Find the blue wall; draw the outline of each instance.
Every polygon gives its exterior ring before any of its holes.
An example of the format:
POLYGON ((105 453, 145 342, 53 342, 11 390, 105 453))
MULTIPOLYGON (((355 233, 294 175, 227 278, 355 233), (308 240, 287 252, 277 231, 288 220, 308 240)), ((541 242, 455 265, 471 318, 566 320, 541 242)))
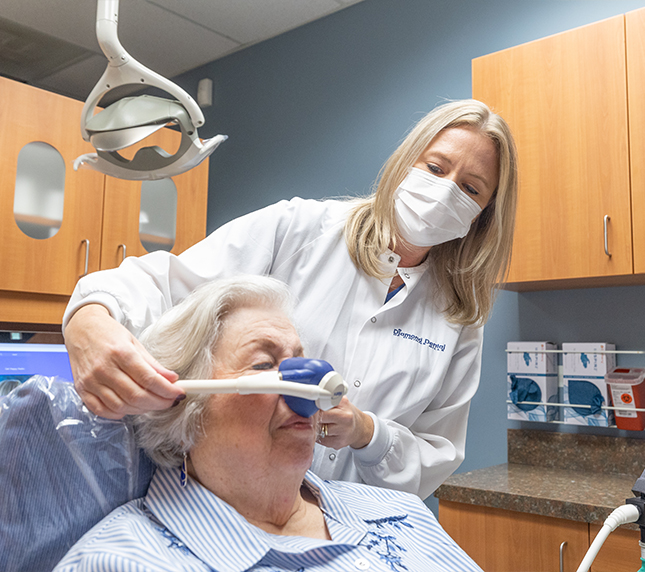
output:
MULTIPOLYGON (((466 98, 471 96, 470 61, 476 57, 645 6, 645 1, 597 0, 366 0, 335 14, 232 55, 177 78, 194 95, 199 78, 212 77, 215 87, 213 107, 206 110, 207 123, 200 136, 227 133, 231 138, 215 152, 210 161, 209 231, 240 214, 294 195, 316 198, 368 192, 380 167, 413 123, 444 99, 466 98)), ((526 293, 501 292, 486 330, 482 382, 472 405, 466 458, 460 472, 506 462, 506 428, 520 426, 507 423, 505 400, 506 342, 510 340, 593 341, 615 342, 620 349, 645 349, 645 287, 614 288, 526 293)), ((629 364, 645 366, 645 356, 629 364)))

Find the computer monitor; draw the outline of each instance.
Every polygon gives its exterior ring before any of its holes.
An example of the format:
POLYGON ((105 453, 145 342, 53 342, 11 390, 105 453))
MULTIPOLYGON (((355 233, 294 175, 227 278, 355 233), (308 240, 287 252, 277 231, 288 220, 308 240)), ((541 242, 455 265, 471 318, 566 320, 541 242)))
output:
POLYGON ((65 345, 60 344, 0 343, 0 396, 8 394, 14 388, 34 375, 40 375, 51 377, 56 376, 65 381, 73 381, 69 359, 65 345))

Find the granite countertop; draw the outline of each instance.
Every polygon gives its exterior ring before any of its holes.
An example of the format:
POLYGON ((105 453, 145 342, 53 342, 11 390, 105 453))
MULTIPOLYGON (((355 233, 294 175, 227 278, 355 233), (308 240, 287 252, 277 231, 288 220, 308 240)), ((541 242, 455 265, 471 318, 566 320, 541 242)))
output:
MULTIPOLYGON (((434 494, 441 500, 470 504, 585 522, 601 524, 615 508, 625 503, 625 499, 633 496, 631 489, 645 465, 645 440, 541 431, 508 430, 509 463, 451 476, 434 494)), ((625 525, 630 528, 638 529, 638 525, 625 525)))

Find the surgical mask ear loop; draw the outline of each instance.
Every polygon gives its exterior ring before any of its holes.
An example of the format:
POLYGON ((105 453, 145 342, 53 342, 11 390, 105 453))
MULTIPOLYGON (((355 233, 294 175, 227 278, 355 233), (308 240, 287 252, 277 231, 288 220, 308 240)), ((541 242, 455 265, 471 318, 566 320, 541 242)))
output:
POLYGON ((180 485, 182 488, 186 488, 187 484, 187 468, 186 466, 187 454, 185 451, 183 454, 183 459, 180 472, 180 485))

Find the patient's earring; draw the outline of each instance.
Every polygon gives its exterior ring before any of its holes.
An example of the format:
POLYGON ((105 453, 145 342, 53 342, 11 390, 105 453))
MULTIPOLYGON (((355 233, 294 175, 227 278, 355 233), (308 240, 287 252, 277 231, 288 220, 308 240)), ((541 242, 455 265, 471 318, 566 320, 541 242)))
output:
POLYGON ((185 488, 187 484, 187 475, 186 464, 187 454, 185 451, 183 454, 183 459, 181 467, 180 476, 180 487, 185 488))

